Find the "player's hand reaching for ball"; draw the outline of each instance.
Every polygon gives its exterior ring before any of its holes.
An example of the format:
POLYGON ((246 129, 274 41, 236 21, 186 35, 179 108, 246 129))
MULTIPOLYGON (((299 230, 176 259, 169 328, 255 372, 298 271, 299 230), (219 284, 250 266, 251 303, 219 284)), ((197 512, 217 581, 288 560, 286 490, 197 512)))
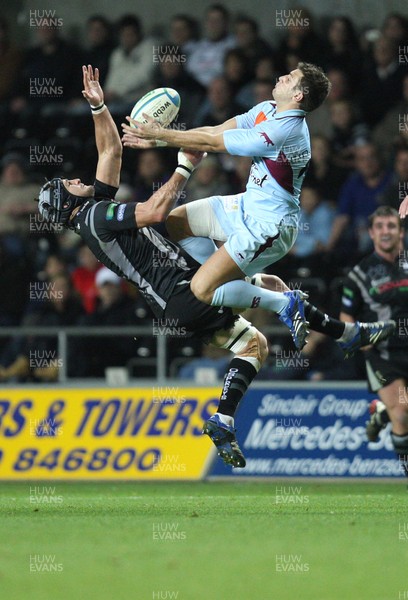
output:
POLYGON ((143 147, 153 147, 161 144, 156 144, 155 140, 160 140, 161 133, 164 129, 159 122, 143 112, 142 115, 147 122, 144 124, 135 120, 128 116, 126 118, 129 124, 122 123, 122 128, 124 133, 122 140, 125 146, 131 146, 135 143, 135 147, 142 148, 141 144, 136 142, 139 140, 150 141, 154 143, 143 147))
POLYGON ((91 106, 95 107, 99 106, 104 103, 104 94, 99 82, 99 72, 98 68, 93 69, 91 65, 82 67, 83 75, 83 84, 84 88, 81 93, 91 106))
POLYGON ((399 214, 401 219, 405 219, 408 214, 408 194, 401 203, 399 209, 399 214))

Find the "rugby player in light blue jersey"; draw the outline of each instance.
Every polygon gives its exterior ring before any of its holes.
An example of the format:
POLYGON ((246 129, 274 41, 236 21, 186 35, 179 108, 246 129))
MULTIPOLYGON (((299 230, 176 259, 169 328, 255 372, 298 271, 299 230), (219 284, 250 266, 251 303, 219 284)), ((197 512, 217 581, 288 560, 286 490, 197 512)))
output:
POLYGON ((158 140, 172 146, 251 157, 253 161, 245 192, 231 196, 215 196, 196 201, 174 209, 168 218, 167 225, 170 236, 181 244, 202 266, 191 281, 191 288, 196 297, 207 304, 244 308, 261 307, 278 313, 280 319, 290 328, 295 344, 300 350, 306 342, 307 324, 304 315, 304 294, 299 291, 279 293, 253 287, 249 282, 260 283, 258 273, 287 254, 295 242, 298 230, 299 200, 301 187, 311 156, 309 131, 305 120, 306 114, 320 106, 329 93, 331 83, 319 67, 306 63, 299 63, 296 69, 279 78, 272 92, 273 100, 260 103, 246 113, 235 117, 216 127, 205 127, 186 131, 166 130, 151 118, 146 125, 133 121, 134 128, 124 124, 124 146, 139 148, 152 147, 158 140), (211 239, 225 243, 218 251, 211 239))

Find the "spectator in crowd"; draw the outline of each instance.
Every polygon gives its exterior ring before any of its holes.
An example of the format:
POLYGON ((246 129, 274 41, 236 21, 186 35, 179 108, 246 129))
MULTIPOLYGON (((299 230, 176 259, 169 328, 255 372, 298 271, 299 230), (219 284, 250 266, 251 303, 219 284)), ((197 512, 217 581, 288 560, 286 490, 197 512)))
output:
POLYGON ((93 15, 87 20, 86 29, 86 38, 85 43, 86 49, 84 53, 84 64, 91 64, 99 69, 101 86, 103 86, 108 72, 109 62, 111 54, 114 48, 112 27, 110 23, 104 16, 98 15, 93 15))
POLYGON ((109 68, 105 83, 105 102, 109 104, 110 113, 128 113, 134 105, 135 101, 151 88, 154 66, 153 57, 154 43, 152 39, 143 37, 142 26, 139 18, 134 15, 125 15, 120 21, 118 26, 119 32, 119 46, 112 52, 109 62, 109 68))
POLYGON ((321 38, 314 30, 312 15, 306 8, 301 7, 294 10, 297 14, 288 20, 287 32, 279 46, 280 68, 282 72, 286 72, 296 68, 290 65, 297 65, 299 61, 309 62, 315 64, 320 65, 326 50, 325 44, 321 38))
POLYGON ((350 100, 336 100, 330 104, 330 112, 333 131, 331 142, 335 164, 346 169, 352 169, 354 166, 354 155, 355 147, 363 144, 367 142, 369 138, 368 130, 365 124, 356 120, 354 107, 350 100))
POLYGON ((250 108, 260 102, 267 100, 272 100, 272 90, 280 75, 276 68, 276 61, 272 55, 261 57, 256 64, 255 71, 255 79, 244 85, 236 96, 235 100, 245 108, 250 108))
POLYGON ((270 55, 260 58, 257 62, 255 68, 255 79, 259 79, 263 80, 266 79, 271 81, 275 84, 277 79, 281 74, 277 67, 277 62, 274 56, 270 55))
POLYGON ((252 164, 252 160, 250 157, 242 156, 233 156, 232 167, 230 175, 230 180, 232 188, 232 192, 230 193, 236 194, 241 192, 245 190, 250 170, 252 164))
MULTIPOLYGON (((29 380, 40 381, 57 381, 62 358, 58 355, 57 336, 32 336, 15 338, 11 341, 7 352, 3 353, 3 363, 0 367, 0 381, 25 381, 29 380)), ((28 312, 22 321, 21 326, 61 327, 77 325, 83 310, 80 302, 72 292, 70 279, 68 275, 60 274, 55 277, 49 286, 39 288, 37 294, 43 298, 38 304, 37 310, 28 312)), ((75 373, 75 356, 68 353, 68 366, 75 373)))
POLYGON ((92 313, 96 310, 97 294, 95 285, 95 281, 97 273, 101 267, 101 265, 90 249, 84 244, 79 247, 77 255, 78 257, 78 267, 72 272, 72 280, 73 286, 81 299, 84 308, 87 314, 92 313))
POLYGON ((273 54, 272 48, 267 42, 260 37, 259 33, 259 29, 257 21, 245 15, 242 15, 236 18, 234 26, 234 31, 237 47, 243 55, 246 61, 247 67, 252 78, 255 76, 255 70, 258 60, 265 56, 273 54))
MULTIPOLYGON (((28 261, 23 257, 17 257, 9 253, 5 243, 0 235, 0 280, 1 284, 0 305, 0 326, 13 326, 18 324, 22 316, 26 306, 29 295, 28 291, 31 278, 31 267, 28 261)), ((0 350, 4 347, 5 338, 0 338, 0 350)))
POLYGON ((0 104, 9 98, 9 96, 17 79, 22 58, 22 51, 11 42, 9 35, 9 29, 8 24, 5 18, 1 16, 0 21, 0 104))
POLYGON ((215 382, 220 380, 224 377, 230 358, 230 354, 228 351, 209 345, 203 345, 202 352, 202 356, 185 362, 185 364, 179 369, 178 378, 183 379, 192 379, 198 382, 203 382, 203 377, 205 382, 215 382))
POLYGON ((61 38, 58 29, 44 25, 36 30, 38 44, 27 51, 10 102, 10 109, 14 124, 25 128, 30 132, 44 135, 44 122, 38 119, 39 115, 44 118, 61 113, 66 109, 68 103, 77 97, 78 91, 82 84, 80 77, 82 58, 78 47, 67 42, 61 38))
POLYGON ((397 150, 394 161, 394 169, 392 177, 389 183, 380 196, 380 203, 390 206, 398 210, 402 201, 408 194, 408 145, 397 150))
POLYGON ((371 245, 366 226, 367 218, 378 207, 380 194, 384 192, 391 179, 391 173, 386 171, 383 167, 376 148, 373 144, 369 143, 355 148, 355 172, 350 175, 341 189, 338 205, 338 213, 334 221, 330 238, 325 248, 330 251, 336 248, 338 255, 346 249, 357 249, 360 254, 368 251, 371 245))
POLYGON ((362 54, 354 27, 350 19, 344 16, 333 17, 328 27, 327 38, 328 47, 325 51, 323 59, 324 63, 326 69, 333 68, 339 69, 347 74, 348 79, 353 87, 359 84, 361 76, 362 66, 362 54))
POLYGON ((336 68, 332 68, 327 71, 327 76, 331 83, 331 90, 328 97, 324 103, 314 111, 308 114, 306 118, 311 135, 323 135, 330 139, 333 135, 333 127, 330 112, 330 107, 333 102, 345 99, 350 99, 350 85, 346 73, 336 68))
POLYGON ((115 200, 120 203, 126 203, 134 201, 134 190, 129 184, 121 182, 119 186, 118 190, 115 196, 115 200))
POLYGON ((181 98, 181 104, 179 113, 176 121, 180 123, 189 128, 193 126, 194 119, 205 96, 205 88, 195 80, 192 76, 188 74, 185 68, 186 60, 186 56, 182 53, 165 43, 161 48, 161 52, 153 58, 158 61, 157 68, 153 80, 153 87, 169 87, 177 90, 181 98))
POLYGON ((38 279, 41 281, 51 281, 57 276, 62 274, 64 275, 68 273, 68 270, 66 262, 59 254, 50 253, 47 257, 44 267, 38 274, 38 279))
POLYGON ((364 373, 355 359, 344 361, 344 356, 339 347, 333 339, 319 332, 311 331, 308 337, 308 343, 298 355, 294 355, 292 350, 284 345, 276 345, 275 350, 275 356, 271 356, 264 368, 259 372, 259 380, 275 380, 294 381, 299 380, 306 381, 341 380, 345 381, 349 380, 364 379, 364 373))
POLYGON ((389 39, 399 46, 399 45, 406 44, 408 39, 408 19, 404 16, 399 13, 391 13, 386 16, 382 28, 382 34, 388 39, 389 39))
POLYGON ((140 152, 137 157, 138 163, 134 185, 135 191, 133 200, 143 202, 151 196, 153 192, 166 182, 169 178, 169 174, 164 153, 157 149, 148 149, 140 152))
MULTIPOLYGON (((106 267, 102 267, 98 272, 95 280, 98 302, 95 312, 87 315, 82 319, 81 324, 85 326, 107 326, 137 325, 138 321, 136 317, 134 301, 125 294, 122 285, 122 279, 106 267)), ((81 362, 83 366, 78 375, 84 377, 104 377, 106 367, 114 366, 124 366, 135 355, 136 345, 132 336, 108 336, 91 338, 87 336, 82 340, 78 351, 83 358, 81 362)))
POLYGON ((378 124, 373 131, 372 138, 373 142, 377 144, 380 149, 383 160, 389 163, 392 154, 400 144, 408 143, 408 72, 403 79, 403 93, 402 100, 387 112, 383 119, 378 124))
POLYGON ((195 171, 195 176, 187 183, 186 192, 187 202, 193 201, 198 199, 212 196, 216 194, 224 195, 232 193, 231 188, 216 156, 213 155, 205 157, 195 171))
POLYGON ((348 171, 335 165, 333 161, 333 154, 328 139, 320 135, 316 135, 311 137, 311 160, 305 177, 304 184, 313 187, 317 189, 321 198, 335 206, 340 189, 348 174, 348 171))
POLYGON ((212 80, 222 74, 224 57, 225 53, 230 49, 236 46, 235 38, 229 34, 229 13, 225 6, 218 4, 213 4, 206 11, 204 26, 205 30, 205 38, 197 42, 189 56, 187 62, 187 71, 203 86, 207 87, 212 80))
POLYGON ((327 203, 322 201, 318 189, 303 185, 300 198, 301 208, 299 218, 299 232, 295 243, 290 252, 292 264, 295 268, 308 268, 313 275, 317 273, 322 277, 322 263, 321 252, 325 247, 329 239, 335 215, 334 209, 327 203))
POLYGON ((170 43, 176 46, 176 52, 188 58, 194 50, 197 43, 198 35, 198 25, 196 21, 188 15, 182 14, 178 14, 173 16, 170 23, 170 43))
POLYGON ((244 112, 244 108, 235 102, 231 85, 227 79, 223 76, 219 76, 212 80, 208 87, 207 99, 203 104, 196 116, 195 127, 206 126, 214 126, 222 123, 238 114, 244 112))
POLYGON ((33 199, 36 195, 38 190, 38 184, 31 183, 28 178, 26 162, 21 154, 17 153, 8 153, 3 159, 1 163, 2 169, 0 177, 0 234, 7 237, 7 243, 19 248, 23 242, 22 238, 27 239, 30 234, 30 218, 37 219, 38 215, 33 199))
POLYGON ((361 110, 368 125, 373 126, 377 125, 390 109, 400 101, 402 97, 402 82, 405 71, 403 65, 399 65, 398 45, 392 40, 382 35, 374 44, 373 55, 367 66, 363 75, 364 84, 361 90, 361 110))
POLYGON ((245 57, 241 50, 234 48, 226 52, 224 59, 224 70, 223 74, 230 84, 234 97, 236 97, 238 93, 243 87, 243 86, 249 82, 250 75, 245 57))

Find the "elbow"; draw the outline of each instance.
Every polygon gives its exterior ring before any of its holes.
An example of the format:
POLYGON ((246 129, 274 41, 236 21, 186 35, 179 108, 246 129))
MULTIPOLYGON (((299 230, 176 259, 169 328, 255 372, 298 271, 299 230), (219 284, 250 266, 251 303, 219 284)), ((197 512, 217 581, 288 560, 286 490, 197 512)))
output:
POLYGON ((110 151, 110 155, 112 159, 117 160, 121 160, 122 158, 123 152, 123 148, 121 143, 118 143, 120 144, 114 146, 110 151))
POLYGON ((215 152, 215 153, 220 152, 226 152, 226 149, 224 144, 223 141, 213 140, 215 141, 211 143, 206 151, 215 152))

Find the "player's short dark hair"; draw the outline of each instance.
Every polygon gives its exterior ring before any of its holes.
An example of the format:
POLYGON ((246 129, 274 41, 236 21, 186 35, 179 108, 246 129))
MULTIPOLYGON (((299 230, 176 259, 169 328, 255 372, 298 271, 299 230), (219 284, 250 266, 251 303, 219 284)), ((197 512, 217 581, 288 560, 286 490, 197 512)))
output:
POLYGON ((394 208, 388 205, 382 205, 377 208, 368 218, 369 228, 372 228, 375 218, 380 217, 398 217, 399 226, 401 229, 401 223, 398 211, 394 208))
POLYGON ((331 88, 331 84, 328 78, 321 68, 312 64, 303 62, 299 62, 297 67, 302 73, 302 77, 300 81, 299 86, 303 93, 303 98, 300 103, 300 107, 307 112, 313 111, 321 105, 328 95, 331 88))

